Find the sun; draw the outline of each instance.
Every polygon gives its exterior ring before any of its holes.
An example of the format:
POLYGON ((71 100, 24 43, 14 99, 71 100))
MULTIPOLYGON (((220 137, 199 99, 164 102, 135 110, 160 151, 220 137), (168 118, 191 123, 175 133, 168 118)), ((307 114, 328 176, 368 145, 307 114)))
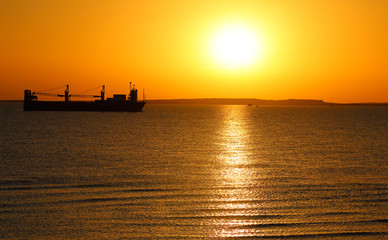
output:
POLYGON ((210 50, 215 61, 223 67, 232 69, 248 67, 254 64, 261 57, 262 51, 262 44, 257 34, 251 29, 245 26, 239 25, 230 25, 222 28, 215 32, 213 38, 211 39, 210 50))

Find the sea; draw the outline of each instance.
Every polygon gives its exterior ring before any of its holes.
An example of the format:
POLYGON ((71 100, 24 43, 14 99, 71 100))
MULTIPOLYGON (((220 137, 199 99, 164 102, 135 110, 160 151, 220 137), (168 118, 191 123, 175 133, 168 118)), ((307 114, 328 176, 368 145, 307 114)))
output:
POLYGON ((146 105, 141 113, 111 112, 65 112, 23 111, 22 103, 2 102, 0 108, 0 239, 388 239, 388 107, 357 106, 337 107, 301 107, 226 105, 146 105))

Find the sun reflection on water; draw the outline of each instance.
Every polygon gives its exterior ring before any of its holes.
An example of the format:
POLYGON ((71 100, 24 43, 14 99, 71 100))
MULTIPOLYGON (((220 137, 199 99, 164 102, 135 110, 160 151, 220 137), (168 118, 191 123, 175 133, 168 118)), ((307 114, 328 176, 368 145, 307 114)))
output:
POLYGON ((247 152, 246 139, 248 136, 245 128, 244 115, 244 111, 241 109, 232 108, 232 110, 225 117, 223 125, 221 141, 221 146, 223 146, 222 153, 219 158, 227 165, 238 165, 243 164, 247 162, 247 152))
POLYGON ((258 209, 262 198, 257 190, 257 183, 254 181, 258 173, 257 169, 251 167, 256 157, 253 152, 250 145, 250 138, 252 129, 250 127, 250 109, 244 106, 225 106, 225 111, 223 125, 220 131, 220 136, 219 140, 220 152, 218 158, 222 166, 216 177, 218 184, 225 189, 222 195, 222 202, 227 203, 221 205, 225 211, 221 214, 226 218, 218 223, 219 228, 215 231, 214 235, 218 237, 254 236, 259 230, 246 229, 244 226, 256 224, 258 220, 253 217, 260 214, 258 209))

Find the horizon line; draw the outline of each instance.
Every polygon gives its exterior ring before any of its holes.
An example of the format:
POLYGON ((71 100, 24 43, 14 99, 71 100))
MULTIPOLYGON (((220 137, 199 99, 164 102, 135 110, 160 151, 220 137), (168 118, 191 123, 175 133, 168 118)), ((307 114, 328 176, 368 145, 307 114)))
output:
MULTIPOLYGON (((271 103, 289 103, 285 105, 290 105, 291 102, 295 103, 296 102, 300 103, 299 105, 303 105, 303 103, 311 103, 307 105, 356 105, 354 104, 365 105, 371 104, 380 105, 388 105, 388 101, 386 102, 376 102, 372 101, 364 102, 349 102, 345 103, 341 102, 327 102, 321 99, 300 99, 296 98, 282 99, 271 99, 249 98, 169 98, 167 99, 146 99, 146 102, 155 102, 160 101, 158 102, 185 101, 239 101, 241 102, 234 105, 245 105, 250 103, 242 103, 241 101, 258 101, 258 102, 262 101, 263 104, 264 102, 271 103)), ((2 101, 0 98, 0 102, 23 102, 23 99, 11 100, 3 99, 2 101)), ((230 102, 228 103, 224 103, 229 105, 234 103, 230 102)), ((177 104, 186 104, 184 103, 174 103, 177 104)), ((221 105, 222 103, 218 103, 216 104, 221 105)), ((202 102, 201 104, 207 104, 202 102)), ((158 103, 161 104, 163 103, 158 103)), ((190 103, 185 103, 188 104, 190 103)))

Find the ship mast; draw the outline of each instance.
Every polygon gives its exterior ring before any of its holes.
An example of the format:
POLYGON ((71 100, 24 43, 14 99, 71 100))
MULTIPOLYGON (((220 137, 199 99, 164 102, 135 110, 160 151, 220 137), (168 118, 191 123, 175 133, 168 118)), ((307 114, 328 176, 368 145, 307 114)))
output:
POLYGON ((102 86, 101 95, 101 101, 104 101, 105 91, 105 85, 102 86))
POLYGON ((68 102, 69 100, 69 85, 66 85, 65 96, 65 102, 68 102))
POLYGON ((128 100, 132 99, 131 98, 132 84, 132 82, 130 82, 130 90, 129 88, 130 92, 129 90, 128 100))
POLYGON ((137 102, 137 89, 135 89, 135 85, 134 84, 132 88, 132 82, 130 82, 130 91, 129 95, 128 100, 132 102, 137 102))

